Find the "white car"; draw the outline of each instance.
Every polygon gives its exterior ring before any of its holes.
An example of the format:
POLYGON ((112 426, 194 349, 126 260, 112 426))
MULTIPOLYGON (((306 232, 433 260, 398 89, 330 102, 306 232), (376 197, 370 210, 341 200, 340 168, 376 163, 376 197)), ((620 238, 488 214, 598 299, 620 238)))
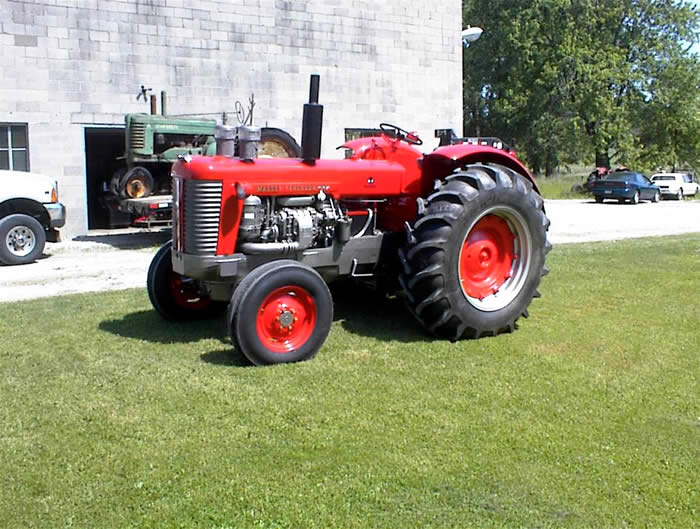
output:
POLYGON ((65 207, 58 200, 58 186, 56 180, 40 174, 18 171, 0 170, 0 265, 15 265, 33 262, 42 254, 46 241, 57 242, 59 238, 57 228, 64 226, 66 218, 65 207))
POLYGON ((660 188, 663 197, 674 197, 678 200, 682 200, 686 196, 694 196, 697 194, 699 187, 698 183, 694 181, 693 175, 689 173, 657 173, 651 176, 651 181, 660 188))

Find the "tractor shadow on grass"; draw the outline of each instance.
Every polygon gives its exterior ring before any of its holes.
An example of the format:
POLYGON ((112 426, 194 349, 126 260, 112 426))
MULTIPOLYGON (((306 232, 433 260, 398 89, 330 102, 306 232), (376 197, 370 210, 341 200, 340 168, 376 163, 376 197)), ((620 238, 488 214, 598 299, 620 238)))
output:
POLYGON ((120 337, 142 340, 146 342, 164 344, 193 344, 203 340, 219 340, 227 349, 202 353, 200 357, 202 361, 215 365, 242 367, 250 367, 250 362, 232 346, 227 336, 225 314, 213 319, 177 322, 169 322, 163 319, 153 310, 148 310, 126 314, 123 318, 103 321, 99 325, 100 329, 120 337))
POLYGON ((360 285, 348 282, 333 285, 331 289, 334 301, 334 321, 339 322, 344 329, 353 334, 370 337, 384 341, 415 342, 426 342, 431 340, 417 320, 411 315, 400 296, 387 296, 382 293, 360 285))
MULTIPOLYGON (((339 323, 347 332, 384 341, 415 342, 428 342, 430 338, 408 311, 399 297, 387 297, 381 293, 357 284, 341 284, 332 286, 332 293, 334 301, 334 322, 339 323)), ((252 365, 231 343, 228 337, 225 314, 214 319, 176 322, 165 321, 152 309, 125 314, 122 318, 102 321, 99 325, 100 329, 116 336, 161 344, 194 344, 203 340, 217 339, 224 346, 224 350, 219 349, 201 354, 202 361, 215 365, 244 367, 252 365)))

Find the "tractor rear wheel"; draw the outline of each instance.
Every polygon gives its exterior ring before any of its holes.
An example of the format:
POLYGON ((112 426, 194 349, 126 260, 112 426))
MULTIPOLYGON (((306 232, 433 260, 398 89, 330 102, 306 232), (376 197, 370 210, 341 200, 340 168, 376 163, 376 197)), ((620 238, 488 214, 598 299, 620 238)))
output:
POLYGON ((246 275, 235 290, 229 307, 228 320, 232 344, 255 365, 264 365, 302 361, 312 358, 323 344, 330 330, 333 317, 333 306, 331 294, 324 280, 313 268, 291 260, 277 260, 262 265, 246 275))
POLYGON ((150 264, 147 276, 147 289, 150 301, 155 309, 164 319, 172 321, 179 321, 212 318, 222 313, 226 308, 226 303, 213 300, 201 290, 198 280, 180 275, 173 271, 171 257, 172 242, 168 241, 158 251, 150 264))
POLYGON ((261 138, 258 156, 264 158, 301 158, 301 148, 296 141, 290 134, 283 130, 276 128, 264 127, 261 131, 261 138))
POLYGON ((437 192, 424 201, 412 230, 409 243, 400 253, 403 269, 399 279, 407 295, 409 308, 421 323, 435 335, 452 340, 490 336, 513 331, 517 320, 528 315, 527 309, 533 298, 539 296, 538 287, 542 276, 546 274, 545 257, 551 247, 545 235, 550 224, 544 212, 543 200, 525 177, 503 166, 478 164, 469 166, 451 175, 437 192))
POLYGON ((149 170, 143 167, 137 166, 128 170, 122 177, 118 187, 120 195, 124 198, 145 198, 152 194, 154 187, 154 179, 149 170))

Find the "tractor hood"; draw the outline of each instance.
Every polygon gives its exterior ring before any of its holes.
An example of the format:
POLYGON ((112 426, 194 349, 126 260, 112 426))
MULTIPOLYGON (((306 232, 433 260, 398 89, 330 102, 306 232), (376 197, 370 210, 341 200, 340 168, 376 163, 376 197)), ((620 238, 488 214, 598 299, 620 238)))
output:
POLYGON ((297 159, 256 159, 252 161, 243 161, 237 158, 218 157, 195 157, 179 160, 172 168, 174 178, 222 181, 224 188, 224 195, 228 195, 233 187, 237 190, 235 194, 270 196, 292 196, 313 195, 322 191, 338 199, 360 195, 364 197, 384 197, 400 194, 406 182, 406 171, 403 165, 388 161, 350 159, 336 160, 316 160, 314 164, 309 164, 297 159))

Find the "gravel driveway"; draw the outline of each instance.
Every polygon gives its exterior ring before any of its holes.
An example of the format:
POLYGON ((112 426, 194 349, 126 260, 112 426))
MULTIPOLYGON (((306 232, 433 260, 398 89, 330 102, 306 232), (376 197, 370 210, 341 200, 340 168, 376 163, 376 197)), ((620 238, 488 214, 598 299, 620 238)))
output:
MULTIPOLYGON (((66 242, 47 245, 44 257, 35 263, 14 267, 0 266, 0 302, 92 291, 113 290, 136 287, 145 287, 147 269, 158 247, 170 237, 167 229, 157 232, 119 231, 107 233, 95 233, 66 242)), ((551 223, 549 238, 554 245, 559 244, 700 232, 700 200, 665 201, 655 204, 646 202, 636 205, 609 203, 597 204, 591 200, 547 200, 545 206, 551 223)))

